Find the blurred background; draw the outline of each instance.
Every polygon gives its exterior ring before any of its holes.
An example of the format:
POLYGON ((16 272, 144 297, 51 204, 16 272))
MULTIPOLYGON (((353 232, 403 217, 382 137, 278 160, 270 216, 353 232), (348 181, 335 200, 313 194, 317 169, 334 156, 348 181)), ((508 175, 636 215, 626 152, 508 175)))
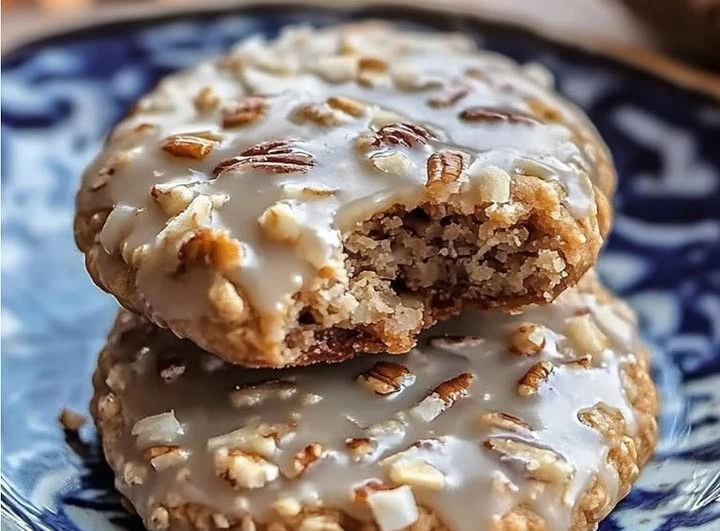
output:
MULTIPOLYGON (((416 4, 440 4, 482 12, 492 17, 514 20, 552 33, 635 48, 660 49, 682 59, 712 70, 720 69, 720 0, 416 0, 416 4)), ((79 25, 86 21, 111 18, 130 11, 139 12, 166 8, 168 4, 189 4, 195 7, 234 3, 226 0, 204 2, 181 0, 2 0, 2 42, 4 47, 42 33, 70 25, 79 25)), ((362 2, 342 0, 326 0, 326 3, 345 4, 362 2)))

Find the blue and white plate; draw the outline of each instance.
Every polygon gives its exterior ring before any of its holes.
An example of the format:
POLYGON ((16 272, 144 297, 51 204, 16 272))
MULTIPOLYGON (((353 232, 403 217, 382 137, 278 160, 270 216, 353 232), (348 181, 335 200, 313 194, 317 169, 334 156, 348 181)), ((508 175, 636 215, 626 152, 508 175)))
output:
POLYGON ((586 109, 610 145, 620 174, 615 228, 598 269, 611 287, 626 297, 640 314, 644 336, 654 349, 656 378, 662 391, 661 444, 632 493, 600 528, 604 531, 720 530, 720 103, 615 61, 547 41, 523 31, 477 21, 405 9, 342 11, 313 8, 253 8, 238 11, 195 14, 93 27, 22 46, 2 59, 2 510, 4 524, 22 529, 99 531, 143 528, 137 519, 123 512, 113 488, 111 472, 102 462, 91 426, 84 427, 79 438, 65 437, 55 418, 62 407, 87 412, 91 371, 116 308, 112 300, 92 286, 73 242, 71 224, 75 192, 81 170, 99 147, 104 134, 136 98, 162 76, 227 49, 235 41, 256 31, 274 35, 282 25, 301 21, 322 25, 367 16, 401 20, 404 24, 459 29, 473 35, 484 46, 524 61, 538 61, 556 73, 559 89, 586 109))

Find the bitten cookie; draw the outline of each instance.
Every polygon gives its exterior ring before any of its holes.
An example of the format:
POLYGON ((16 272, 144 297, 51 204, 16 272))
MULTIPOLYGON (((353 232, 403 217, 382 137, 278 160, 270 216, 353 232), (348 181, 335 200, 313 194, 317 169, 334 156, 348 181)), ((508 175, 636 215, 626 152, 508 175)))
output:
POLYGON ((613 169, 606 148, 582 113, 550 90, 546 73, 536 66, 520 66, 499 55, 476 51, 468 39, 455 35, 405 32, 378 23, 319 30, 289 28, 275 42, 252 38, 240 44, 231 55, 166 79, 113 131, 105 147, 86 172, 77 200, 76 237, 95 283, 115 295, 123 305, 232 362, 255 366, 279 366, 341 360, 363 351, 407 352, 422 329, 470 304, 485 308, 517 309, 532 302, 547 302, 576 281, 595 261, 611 220, 607 199, 613 185, 613 169))
POLYGON ((129 313, 121 313, 98 363, 92 407, 106 456, 117 477, 116 486, 151 529, 340 531, 344 530, 563 531, 591 530, 625 496, 656 445, 657 394, 648 373, 647 353, 638 342, 635 317, 623 303, 609 296, 590 276, 545 307, 530 307, 518 315, 468 312, 443 324, 405 356, 362 356, 342 364, 273 370, 255 370, 231 366, 129 313))

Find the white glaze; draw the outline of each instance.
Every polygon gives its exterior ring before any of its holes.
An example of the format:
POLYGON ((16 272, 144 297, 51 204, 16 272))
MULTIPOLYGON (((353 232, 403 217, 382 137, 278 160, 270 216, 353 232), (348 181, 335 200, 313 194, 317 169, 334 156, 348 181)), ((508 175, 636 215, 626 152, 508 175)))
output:
POLYGON ((359 518, 371 518, 365 505, 352 501, 352 490, 370 480, 389 481, 382 460, 410 448, 404 459, 420 459, 444 473, 445 489, 413 488, 415 500, 437 512, 454 531, 484 531, 493 520, 523 502, 547 520, 549 530, 567 530, 574 505, 596 476, 613 496, 618 488, 616 471, 606 463, 608 444, 597 432, 580 422, 577 414, 601 403, 622 413, 629 434, 636 433, 635 415, 625 396, 620 372, 623 365, 634 362, 638 345, 634 317, 621 302, 600 303, 594 295, 570 288, 551 306, 529 308, 520 315, 469 312, 440 326, 425 336, 419 348, 404 356, 366 356, 338 365, 278 370, 248 370, 217 363, 188 342, 179 341, 166 332, 157 331, 152 340, 128 340, 123 332, 138 326, 139 320, 126 314, 109 342, 110 354, 115 363, 112 385, 122 404, 125 428, 113 452, 120 452, 127 461, 143 461, 129 428, 147 416, 173 411, 185 431, 174 444, 190 452, 188 481, 177 481, 178 466, 162 472, 150 471, 143 485, 129 485, 118 479, 118 489, 132 501, 142 516, 150 498, 159 504, 197 502, 237 519, 242 516, 237 497, 246 497, 249 512, 260 520, 272 517, 271 504, 279 498, 290 496, 308 503, 317 501, 346 511, 359 518), (310 443, 320 442, 326 454, 298 479, 279 478, 258 489, 235 489, 214 474, 212 455, 206 448, 208 439, 256 423, 282 423, 294 420, 298 428, 267 459, 284 470, 296 453, 310 443), (518 441, 555 452, 573 472, 568 484, 530 480, 520 461, 502 458, 482 445, 490 437, 518 441), (591 322, 602 328, 609 312, 627 330, 609 337, 607 347, 593 357, 589 369, 567 364, 588 354, 577 349, 565 323, 582 312, 589 312, 591 322), (416 420, 410 411, 439 384, 466 371, 475 376, 467 397, 460 399, 429 423, 416 420), (355 380, 379 360, 402 364, 416 376, 405 389, 394 395, 380 398, 355 380), (529 322, 545 326, 545 347, 535 356, 526 357, 510 353, 510 337, 520 324, 529 322), (286 381, 293 392, 268 394, 263 402, 249 406, 232 405, 230 395, 237 387, 270 380, 286 381), (544 359, 556 368, 535 396, 519 397, 516 385, 530 367, 544 359), (483 412, 501 412, 515 416, 529 425, 531 431, 492 427, 480 421, 483 412), (344 443, 347 437, 372 437, 378 445, 374 453, 363 461, 354 462, 344 443), (164 383, 158 375, 158 362, 172 360, 187 368, 173 383, 164 383), (512 487, 504 493, 493 486, 493 477, 507 478, 512 487), (458 343, 437 337, 442 336, 471 336, 458 343), (411 448, 414 442, 430 439, 429 445, 411 448))
POLYGON ((189 184, 194 193, 230 198, 221 206, 212 208, 204 225, 226 230, 242 244, 243 262, 225 274, 260 315, 281 318, 291 300, 301 289, 314 290, 320 280, 317 270, 327 266, 342 270, 342 235, 384 208, 399 202, 411 208, 423 199, 427 158, 436 150, 447 147, 465 154, 478 165, 497 166, 512 174, 529 164, 547 180, 560 182, 567 195, 562 199, 572 215, 579 219, 596 215, 592 182, 596 173, 594 148, 578 143, 574 130, 594 131, 579 112, 510 60, 485 52, 477 52, 470 41, 460 36, 416 34, 373 25, 316 31, 305 28, 289 28, 273 43, 256 37, 238 45, 231 57, 245 62, 241 70, 223 69, 210 62, 166 79, 140 104, 143 110, 119 124, 105 148, 85 173, 85 184, 78 197, 79 212, 116 208, 102 229, 101 242, 108 254, 121 249, 126 261, 139 259, 136 289, 160 322, 202 316, 207 297, 194 296, 199 290, 184 290, 193 280, 178 282, 167 275, 177 267, 176 247, 163 246, 158 237, 169 218, 149 195, 153 184, 189 184), (260 142, 290 138, 297 148, 312 154, 316 162, 309 172, 277 174, 251 168, 213 178, 215 165, 260 142), (379 128, 374 120, 390 111, 405 121, 428 126, 438 138, 424 145, 407 148, 397 146, 363 155, 354 144, 358 134, 379 128), (250 94, 268 95, 268 107, 262 119, 245 126, 222 129, 220 111, 199 112, 192 100, 206 86, 225 102, 250 94), (344 116, 340 125, 329 127, 289 119, 301 104, 324 102, 330 96, 350 97, 368 105, 364 117, 344 116), (374 57, 389 63, 390 71, 378 77, 374 87, 353 82, 327 82, 321 65, 341 51, 340 61, 374 57), (529 115, 528 100, 537 100, 561 113, 563 123, 509 121, 469 123, 458 118, 461 110, 478 107, 529 115), (273 243, 260 228, 257 220, 268 207, 280 201, 290 205, 301 233, 297 245, 273 243), (169 135, 201 131, 220 133, 221 141, 204 160, 173 157, 160 148, 169 135), (368 158, 389 152, 400 152, 408 157, 405 174, 385 173, 373 167, 368 158), (338 191, 329 197, 309 200, 287 199, 287 188, 315 182, 338 191), (461 101, 442 109, 428 105, 429 99, 461 84, 471 89, 461 101), (129 159, 118 167, 106 186, 92 192, 89 182, 119 153, 129 159), (407 89, 407 83, 430 81, 428 88, 407 89), (140 124, 153 124, 156 129, 142 133, 133 131, 140 124), (143 245, 146 252, 140 256, 132 253, 143 245), (280 66, 290 71, 273 73, 280 66))

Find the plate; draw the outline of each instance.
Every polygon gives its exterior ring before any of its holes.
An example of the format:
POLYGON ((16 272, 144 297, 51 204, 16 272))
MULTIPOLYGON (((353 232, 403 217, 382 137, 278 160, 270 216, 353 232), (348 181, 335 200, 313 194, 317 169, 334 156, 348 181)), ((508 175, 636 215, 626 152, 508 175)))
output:
POLYGON ((613 59, 550 41, 514 27, 408 8, 337 9, 277 6, 255 7, 231 11, 191 13, 90 27, 25 45, 4 56, 2 71, 2 511, 5 525, 23 529, 89 531, 143 529, 139 521, 122 510, 112 484, 112 475, 100 457, 92 426, 84 426, 79 437, 65 435, 55 419, 63 406, 86 413, 93 364, 116 309, 112 300, 92 286, 72 239, 71 224, 75 192, 81 170, 98 149, 105 133, 136 98, 164 75, 226 50, 233 42, 256 31, 272 35, 283 25, 301 22, 323 25, 370 16, 393 20, 405 25, 460 30, 473 36, 485 47, 524 61, 537 61, 556 73, 558 89, 585 108, 610 145, 621 177, 615 203, 617 214, 614 230, 598 267, 609 286, 627 298, 640 314, 644 337, 653 348, 656 378, 662 393, 661 440, 657 453, 630 495, 601 526, 602 531, 716 530, 720 528, 720 188, 720 102, 613 59))

